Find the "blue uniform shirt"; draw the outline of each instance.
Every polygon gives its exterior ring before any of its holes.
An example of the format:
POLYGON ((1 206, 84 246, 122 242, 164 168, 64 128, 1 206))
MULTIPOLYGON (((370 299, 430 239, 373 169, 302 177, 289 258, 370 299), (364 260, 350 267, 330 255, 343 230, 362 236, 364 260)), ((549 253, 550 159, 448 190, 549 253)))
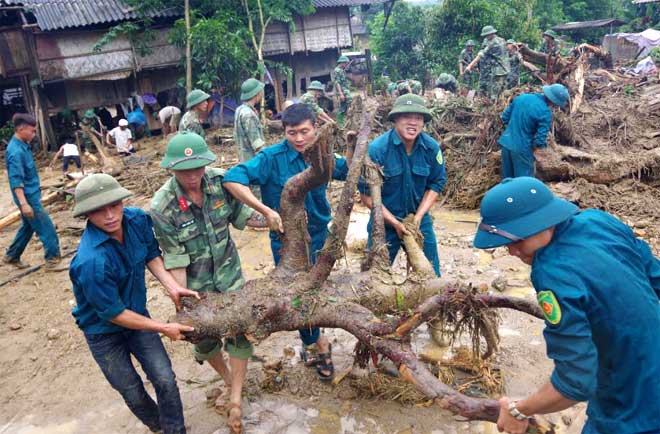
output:
POLYGON ((546 316, 545 338, 548 356, 554 360, 555 366, 550 382, 564 397, 577 401, 589 401, 587 412, 590 427, 599 433, 624 434, 660 431, 660 261, 652 255, 648 245, 635 237, 629 228, 611 215, 597 210, 587 210, 556 226, 551 243, 536 252, 533 263, 531 278, 546 316))
MULTIPOLYGON (((303 160, 303 155, 291 147, 286 139, 278 143, 264 149, 251 159, 228 170, 223 179, 223 184, 227 182, 233 182, 245 185, 259 185, 263 202, 267 206, 279 212, 281 195, 284 186, 290 178, 306 169, 309 165, 303 160)), ((330 205, 326 197, 326 183, 316 189, 309 192, 305 198, 305 209, 307 213, 308 225, 308 230, 315 246, 319 243, 323 244, 327 233, 327 225, 331 219, 331 212, 330 205)), ((337 180, 345 180, 348 172, 346 161, 343 157, 335 157, 335 167, 332 177, 337 180)), ((278 234, 271 231, 270 236, 273 241, 277 240, 278 234)))
MULTIPOLYGON (((403 219, 409 214, 416 212, 426 191, 431 190, 439 193, 443 189, 447 179, 444 161, 439 145, 429 134, 422 133, 418 136, 413 147, 410 155, 407 154, 404 146, 395 130, 391 129, 371 142, 368 149, 369 156, 373 162, 383 167, 384 181, 382 188, 382 203, 395 216, 403 219)), ((362 178, 359 184, 359 192, 369 195, 369 187, 362 178)))
POLYGON ((69 272, 77 305, 72 312, 78 326, 87 334, 100 334, 121 332, 127 329, 108 321, 127 309, 148 317, 146 306, 145 265, 161 254, 153 232, 153 228, 150 216, 141 209, 129 207, 123 209, 123 244, 112 238, 106 233, 89 222, 82 236, 77 253, 71 263, 69 272))
POLYGON ((501 117, 506 127, 505 131, 498 141, 499 144, 513 152, 533 158, 533 147, 542 148, 547 147, 547 136, 551 128, 552 112, 543 95, 539 94, 521 94, 514 99, 505 110, 501 117))
POLYGON ((29 145, 13 136, 8 144, 5 156, 7 170, 12 196, 16 205, 20 205, 14 191, 15 188, 23 188, 26 199, 30 205, 34 205, 38 204, 41 197, 39 176, 36 167, 29 145))

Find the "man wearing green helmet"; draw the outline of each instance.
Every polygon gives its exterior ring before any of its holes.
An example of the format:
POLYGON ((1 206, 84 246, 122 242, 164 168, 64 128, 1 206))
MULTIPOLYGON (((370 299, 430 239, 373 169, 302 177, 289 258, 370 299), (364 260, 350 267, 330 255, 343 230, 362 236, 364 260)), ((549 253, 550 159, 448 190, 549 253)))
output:
POLYGON ((560 51, 559 47, 557 43, 557 33, 550 29, 543 33, 543 43, 539 50, 540 52, 548 54, 554 56, 558 56, 560 51))
POLYGON ((423 89, 422 84, 418 80, 412 79, 408 79, 406 80, 402 80, 397 83, 397 95, 399 96, 407 94, 411 94, 420 95, 423 93, 423 89))
POLYGON ((436 88, 439 88, 455 94, 458 90, 458 83, 456 79, 453 75, 446 73, 441 73, 436 81, 436 88))
POLYGON ((250 78, 243 82, 241 89, 241 101, 244 101, 237 109, 234 116, 234 128, 233 135, 238 151, 238 158, 239 162, 244 162, 252 158, 265 146, 265 142, 262 125, 260 121, 256 107, 263 99, 265 84, 254 78, 250 78))
POLYGON ((554 369, 548 381, 529 397, 515 401, 502 396, 497 424, 499 431, 515 434, 527 433, 531 416, 561 411, 581 402, 588 401, 587 418, 582 434, 660 433, 660 414, 657 404, 660 400, 660 303, 660 260, 653 255, 647 243, 635 237, 632 230, 610 214, 594 209, 580 210, 574 204, 554 196, 548 187, 530 176, 504 180, 487 192, 481 203, 481 221, 474 239, 474 246, 480 250, 505 246, 509 253, 531 266, 531 278, 545 322, 544 336, 548 357, 554 361, 554 369))
POLYGON ((483 96, 494 102, 505 88, 506 84, 506 78, 510 69, 505 40, 496 35, 498 31, 492 26, 488 25, 483 27, 481 34, 485 39, 483 48, 466 68, 465 73, 470 72, 478 63, 480 71, 480 91, 483 96))
MULTIPOLYGON (((403 234, 409 234, 401 220, 414 213, 414 221, 424 236, 423 250, 426 257, 432 265, 436 274, 440 276, 440 267, 436 237, 433 230, 432 218, 428 212, 446 183, 446 174, 443 155, 438 143, 429 135, 423 132, 424 123, 430 121, 431 115, 422 97, 412 94, 407 94, 397 98, 388 119, 394 123, 394 128, 373 140, 369 145, 368 153, 371 160, 382 168, 384 176, 381 195, 390 262, 393 262, 402 244, 403 234)), ((373 207, 369 187, 362 178, 359 185, 362 201, 369 208, 373 207)), ((372 219, 368 223, 369 245, 371 245, 372 219)))
POLYGON ((95 134, 101 143, 104 141, 104 127, 99 117, 95 113, 93 109, 89 109, 84 114, 79 124, 81 132, 77 132, 80 136, 82 141, 81 144, 81 149, 90 152, 95 149, 94 141, 93 141, 90 136, 95 134))
POLYGON ((511 89, 520 85, 520 67, 523 61, 522 56, 518 50, 518 47, 516 41, 510 38, 507 42, 507 47, 509 58, 510 70, 507 76, 507 89, 511 89))
POLYGON ((465 48, 461 52, 459 56, 459 76, 463 84, 469 89, 473 89, 476 83, 477 79, 478 68, 474 68, 466 73, 465 70, 467 66, 471 63, 474 58, 474 50, 475 42, 472 40, 468 40, 465 45, 465 48))
POLYGON ((132 194, 108 174, 92 174, 82 180, 75 189, 74 217, 84 216, 88 219, 76 255, 71 262, 69 273, 77 306, 71 311, 78 326, 83 332, 94 359, 113 388, 119 392, 134 415, 152 431, 168 434, 185 434, 183 411, 177 383, 170 360, 157 333, 161 333, 173 340, 183 339, 185 332, 194 331, 192 327, 176 323, 162 322, 151 318, 146 306, 145 265, 167 290, 178 310, 181 296, 193 296, 199 298, 198 294, 180 285, 164 267, 149 215, 141 209, 123 206, 123 200, 132 194), (139 362, 154 388, 157 399, 157 405, 146 391, 140 376, 134 368, 131 355, 139 362))
POLYGON ((559 107, 563 109, 569 104, 569 93, 567 88, 559 83, 548 86, 543 86, 541 94, 522 94, 513 99, 501 116, 506 128, 498 142, 502 148, 501 152, 502 168, 502 178, 511 178, 523 176, 534 176, 535 170, 535 155, 539 149, 547 148, 547 138, 552 122, 552 107, 559 107))
POLYGON ((317 116, 317 120, 327 123, 335 123, 335 121, 328 115, 325 112, 318 104, 318 98, 322 95, 324 91, 324 87, 320 81, 312 81, 307 89, 307 92, 300 97, 300 102, 310 107, 317 116))
POLYGON ((334 70, 334 89, 340 103, 340 107, 337 118, 338 124, 343 124, 344 118, 349 108, 352 101, 352 98, 348 81, 345 71, 350 62, 347 56, 341 55, 337 61, 337 66, 334 70))
MULTIPOLYGON (((221 184, 225 172, 221 169, 207 167, 217 159, 201 136, 190 132, 181 132, 174 136, 168 143, 165 155, 160 164, 162 168, 173 171, 173 176, 160 188, 151 200, 151 213, 156 237, 162 250, 165 268, 171 271, 179 283, 199 292, 223 292, 240 290, 244 283, 239 256, 229 231, 229 224, 242 231, 254 211, 227 194, 221 184)), ((228 425, 234 428, 241 426, 240 402, 248 360, 252 354, 252 346, 243 335, 225 339, 225 349, 230 355, 228 368, 224 360, 221 341, 206 339, 194 345, 193 350, 195 358, 201 365, 205 360, 224 378, 225 390, 216 401, 216 408, 229 411, 228 425)))
POLYGON ((202 124, 203 121, 207 115, 208 102, 210 95, 199 89, 194 89, 187 95, 186 102, 186 106, 187 112, 182 117, 178 129, 180 132, 187 131, 195 133, 205 138, 205 131, 202 124))

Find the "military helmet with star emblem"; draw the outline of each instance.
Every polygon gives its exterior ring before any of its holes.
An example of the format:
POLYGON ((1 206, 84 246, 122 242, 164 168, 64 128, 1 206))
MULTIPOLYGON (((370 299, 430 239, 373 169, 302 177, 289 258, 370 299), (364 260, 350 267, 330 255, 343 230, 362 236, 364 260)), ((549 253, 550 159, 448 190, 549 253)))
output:
POLYGON ((191 132, 185 131, 177 134, 168 142, 164 158, 160 161, 160 167, 172 170, 185 170, 199 168, 207 165, 216 160, 216 155, 208 149, 208 145, 200 135, 191 132))
POLYGON ((130 191, 122 187, 117 180, 107 174, 91 174, 82 179, 76 187, 74 195, 75 205, 73 212, 73 217, 78 217, 84 215, 108 205, 119 201, 132 195, 130 191))

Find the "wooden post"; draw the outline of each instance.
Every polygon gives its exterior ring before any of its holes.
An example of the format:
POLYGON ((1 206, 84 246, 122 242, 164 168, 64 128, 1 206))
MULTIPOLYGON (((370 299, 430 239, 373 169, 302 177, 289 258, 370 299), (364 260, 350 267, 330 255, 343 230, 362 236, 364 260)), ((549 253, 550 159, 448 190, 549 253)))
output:
POLYGON ((190 29, 190 13, 189 0, 185 0, 184 7, 185 18, 186 32, 186 90, 189 94, 192 90, 192 64, 191 60, 190 29))
POLYGON ((372 65, 371 52, 369 48, 365 49, 365 54, 368 74, 367 89, 367 93, 370 97, 374 95, 373 88, 373 70, 372 65))

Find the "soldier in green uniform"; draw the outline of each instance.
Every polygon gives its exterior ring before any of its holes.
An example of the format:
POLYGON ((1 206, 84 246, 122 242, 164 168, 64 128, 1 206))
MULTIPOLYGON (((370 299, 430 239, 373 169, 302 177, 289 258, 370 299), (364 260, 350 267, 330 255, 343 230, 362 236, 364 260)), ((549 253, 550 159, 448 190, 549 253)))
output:
POLYGON ((262 125, 259 119, 257 111, 255 107, 263 100, 265 84, 254 78, 251 78, 243 82, 241 89, 241 99, 244 103, 238 107, 235 113, 234 120, 234 128, 233 135, 238 151, 238 156, 239 162, 244 162, 254 157, 265 145, 262 125))
POLYGON ((463 84, 469 89, 473 89, 477 80, 477 75, 475 74, 479 71, 472 70, 466 73, 465 72, 465 68, 471 63, 474 58, 474 50, 475 42, 472 40, 468 40, 464 48, 461 52, 459 56, 459 76, 463 84))
POLYGON ((417 95, 422 95, 423 89, 421 82, 417 80, 411 79, 406 79, 408 80, 403 80, 397 83, 397 95, 399 96, 410 93, 417 95))
POLYGON ((493 26, 484 26, 480 35, 485 37, 482 49, 469 65, 465 68, 466 73, 470 71, 480 62, 479 66, 480 70, 480 92, 492 102, 494 102, 505 88, 506 84, 506 78, 509 72, 509 63, 505 40, 496 35, 497 31, 493 26))
MULTIPOLYGON (((230 236, 229 223, 239 230, 244 228, 254 211, 226 193, 221 184, 225 170, 206 167, 216 159, 201 136, 190 132, 177 133, 169 142, 160 167, 174 171, 174 176, 161 187, 151 201, 151 212, 156 237, 163 252, 164 265, 181 285, 199 292, 226 292, 239 290, 244 284, 240 261, 236 247, 230 236)), ((206 361, 224 378, 225 392, 216 401, 216 406, 228 410, 228 424, 233 432, 240 432, 241 420, 240 402, 248 361, 253 351, 252 346, 242 334, 225 340, 225 349, 229 354, 229 368, 223 359, 221 341, 206 339, 193 346, 194 357, 200 364, 206 361)))
POLYGON ((555 57, 559 55, 560 50, 556 41, 558 35, 553 30, 549 29, 543 33, 543 37, 544 41, 539 51, 546 54, 550 54, 555 57))
POLYGON ((323 94, 324 88, 320 81, 312 81, 307 89, 307 92, 300 97, 300 102, 310 107, 317 117, 317 120, 329 123, 335 123, 335 121, 328 115, 325 112, 318 104, 318 98, 323 94))
POLYGON ((510 71, 507 77, 507 89, 511 89, 520 85, 520 68, 523 60, 521 55, 518 50, 515 39, 508 39, 507 42, 507 48, 509 56, 510 71))
POLYGON ((93 109, 89 109, 84 114, 79 126, 81 131, 76 134, 80 134, 81 142, 81 149, 87 151, 91 151, 95 150, 94 142, 90 136, 95 134, 99 137, 99 142, 102 142, 104 137, 103 130, 103 125, 99 117, 95 113, 93 109))
POLYGON ((334 88, 340 102, 340 109, 337 118, 339 124, 342 124, 345 116, 350 106, 352 99, 348 82, 345 72, 345 70, 348 66, 350 62, 347 56, 341 55, 337 61, 337 66, 334 71, 334 88))
POLYGON ((202 119, 206 116, 210 95, 199 89, 193 89, 188 95, 186 99, 187 104, 186 107, 187 111, 183 116, 178 127, 180 132, 187 131, 195 133, 199 135, 203 138, 205 137, 205 132, 202 123, 202 119))
POLYGON ((455 94, 458 90, 458 83, 455 77, 451 74, 445 73, 441 73, 436 81, 436 88, 439 88, 448 91, 455 94))
POLYGON ((387 85, 386 90, 386 92, 388 96, 394 97, 396 96, 397 88, 397 84, 393 82, 391 82, 387 85))

